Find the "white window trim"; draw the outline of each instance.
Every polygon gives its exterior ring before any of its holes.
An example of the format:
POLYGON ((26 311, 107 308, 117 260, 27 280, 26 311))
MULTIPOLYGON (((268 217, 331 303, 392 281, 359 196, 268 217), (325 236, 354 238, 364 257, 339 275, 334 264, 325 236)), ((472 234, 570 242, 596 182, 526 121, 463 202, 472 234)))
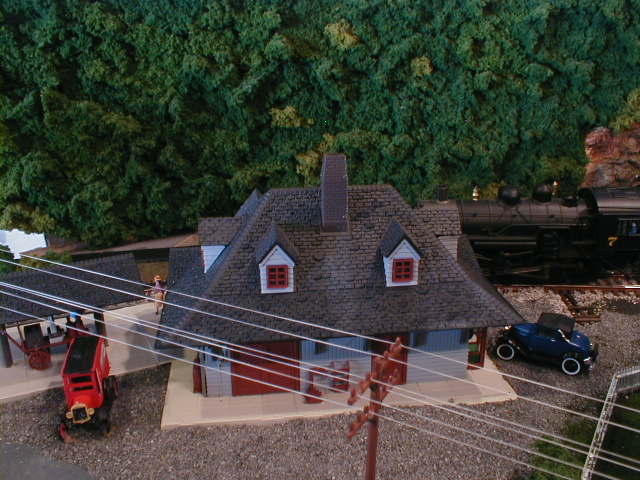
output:
POLYGON ((295 276, 294 274, 295 264, 291 258, 287 255, 283 249, 276 245, 272 249, 265 257, 259 265, 261 294, 290 293, 294 291, 294 280, 295 276), (268 288, 267 266, 287 265, 289 274, 288 284, 288 288, 282 288, 272 289, 268 288))
POLYGON ((405 239, 403 239, 388 257, 383 257, 386 285, 388 287, 412 286, 418 284, 418 276, 420 256, 409 242, 405 239), (414 260, 413 265, 413 280, 408 282, 393 282, 393 260, 409 258, 414 260))

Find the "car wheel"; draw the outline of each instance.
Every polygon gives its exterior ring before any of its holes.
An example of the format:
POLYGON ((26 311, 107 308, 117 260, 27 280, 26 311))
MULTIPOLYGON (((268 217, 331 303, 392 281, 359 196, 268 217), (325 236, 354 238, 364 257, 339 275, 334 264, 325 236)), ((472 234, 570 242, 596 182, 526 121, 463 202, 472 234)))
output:
POLYGON ((501 359, 507 361, 512 360, 515 356, 516 352, 513 346, 507 343, 500 343, 496 348, 496 355, 501 359))
POLYGON ((582 369, 582 365, 580 361, 574 357, 565 357, 561 364, 561 368, 563 372, 567 375, 573 376, 579 374, 582 369))

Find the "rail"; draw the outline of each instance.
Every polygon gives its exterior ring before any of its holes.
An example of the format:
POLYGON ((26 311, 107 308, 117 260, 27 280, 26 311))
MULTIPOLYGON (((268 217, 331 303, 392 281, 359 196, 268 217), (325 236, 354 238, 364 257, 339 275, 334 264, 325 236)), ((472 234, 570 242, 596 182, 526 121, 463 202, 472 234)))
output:
POLYGON ((608 422, 611 416, 616 399, 620 393, 636 389, 640 387, 640 367, 633 367, 614 374, 606 397, 603 406, 599 420, 585 462, 581 476, 581 480, 591 480, 597 463, 597 456, 598 456, 607 432, 608 422))

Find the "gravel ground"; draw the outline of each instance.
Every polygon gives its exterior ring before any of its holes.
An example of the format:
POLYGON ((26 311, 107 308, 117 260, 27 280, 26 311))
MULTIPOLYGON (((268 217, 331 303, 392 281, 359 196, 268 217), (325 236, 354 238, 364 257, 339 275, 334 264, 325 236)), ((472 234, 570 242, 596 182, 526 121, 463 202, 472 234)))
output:
MULTIPOLYGON (((203 477, 223 479, 357 479, 363 476, 366 436, 363 431, 349 443, 344 434, 353 416, 342 415, 313 420, 296 420, 269 426, 192 427, 166 431, 159 429, 168 368, 165 366, 124 376, 121 381, 121 395, 113 409, 114 433, 104 440, 89 432, 79 434, 77 442, 67 445, 60 443, 54 432, 54 423, 63 406, 63 392, 59 389, 0 406, 0 440, 30 445, 57 459, 81 466, 97 479, 199 479, 203 477)), ((378 479, 470 480, 474 479, 517 480, 526 478, 527 468, 381 419, 381 428, 378 479)), ((498 362, 499 368, 506 372, 587 394, 604 396, 613 372, 624 367, 640 364, 640 306, 617 299, 603 315, 600 323, 579 327, 600 345, 600 359, 591 375, 571 379, 552 367, 528 364, 522 361, 498 362)), ((477 406, 477 410, 541 429, 558 432, 566 419, 567 414, 520 399, 515 401, 477 406)), ((409 411, 471 430, 512 445, 530 446, 530 439, 429 407, 421 407, 409 411)), ((403 413, 394 414, 387 409, 386 414, 408 423, 525 461, 530 460, 527 454, 467 433, 462 434, 403 413)), ((584 400, 519 381, 510 381, 518 394, 597 415, 596 409, 584 400)), ((527 317, 555 305, 557 311, 562 309, 549 294, 506 295, 527 317)))

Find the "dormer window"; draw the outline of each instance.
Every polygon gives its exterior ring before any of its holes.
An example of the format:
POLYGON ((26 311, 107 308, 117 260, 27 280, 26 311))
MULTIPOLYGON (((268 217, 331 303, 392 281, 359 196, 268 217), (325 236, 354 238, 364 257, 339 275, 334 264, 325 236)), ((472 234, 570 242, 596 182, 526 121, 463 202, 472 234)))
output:
POLYGON ((262 294, 268 294, 287 293, 294 292, 295 288, 295 267, 298 254, 297 250, 294 245, 290 242, 285 233, 274 223, 267 232, 260 243, 256 251, 256 259, 259 268, 260 282, 260 290, 262 294))
POLYGON ((421 255, 420 251, 416 248, 416 243, 411 236, 399 223, 396 219, 392 219, 386 232, 381 240, 380 249, 382 256, 384 269, 385 281, 387 287, 396 287, 418 285, 418 274, 421 255))
POLYGON ((405 283, 413 281, 414 269, 414 260, 411 258, 403 258, 401 259, 394 259, 393 262, 392 281, 395 283, 405 283))
POLYGON ((268 265, 267 268, 267 289, 284 289, 288 288, 289 284, 289 265, 268 265))

